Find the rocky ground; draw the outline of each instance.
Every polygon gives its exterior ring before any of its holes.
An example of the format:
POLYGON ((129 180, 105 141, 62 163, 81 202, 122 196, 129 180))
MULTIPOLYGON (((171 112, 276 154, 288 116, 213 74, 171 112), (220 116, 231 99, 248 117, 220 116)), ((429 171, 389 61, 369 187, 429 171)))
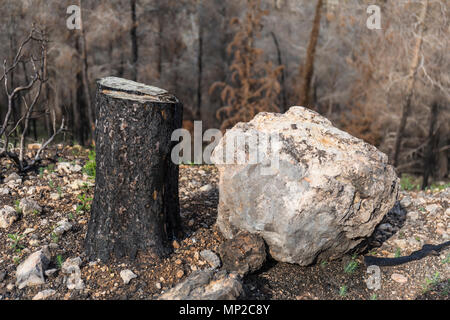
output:
MULTIPOLYGON (((183 165, 180 169, 180 194, 181 214, 186 237, 173 242, 173 253, 160 261, 152 260, 141 254, 132 265, 114 261, 106 265, 96 261, 87 261, 83 252, 83 242, 89 218, 89 207, 93 193, 93 181, 82 169, 88 160, 88 151, 77 147, 60 148, 58 163, 44 163, 45 167, 37 172, 31 172, 22 177, 14 175, 10 163, 3 158, 0 173, 5 178, 0 186, 0 285, 0 300, 33 299, 156 299, 198 270, 219 268, 220 263, 217 259, 220 245, 225 241, 215 226, 218 200, 218 177, 214 166, 183 165), (16 279, 16 272, 29 276, 22 266, 18 271, 18 266, 44 247, 37 257, 44 276, 24 279, 16 279), (36 285, 29 286, 27 281, 35 281, 36 285)), ((367 288, 366 279, 370 276, 361 256, 350 256, 338 261, 331 261, 307 267, 277 262, 269 258, 261 270, 243 277, 241 299, 449 299, 450 283, 450 251, 447 247, 440 255, 428 257, 395 267, 381 267, 381 288, 375 291, 367 288)), ((427 243, 436 244, 450 240, 450 188, 426 192, 402 191, 400 197, 402 209, 393 210, 378 227, 369 244, 366 254, 384 257, 407 256, 427 243)))

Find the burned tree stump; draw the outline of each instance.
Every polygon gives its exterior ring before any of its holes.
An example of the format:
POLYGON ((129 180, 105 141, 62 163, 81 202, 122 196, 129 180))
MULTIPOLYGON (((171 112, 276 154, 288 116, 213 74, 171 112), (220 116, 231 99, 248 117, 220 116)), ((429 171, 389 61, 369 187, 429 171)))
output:
POLYGON ((171 135, 174 130, 181 127, 183 107, 177 98, 162 89, 115 77, 108 77, 98 81, 96 108, 96 180, 94 196, 85 244, 86 253, 90 259, 100 259, 107 262, 110 258, 133 260, 139 251, 157 257, 165 255, 169 250, 168 241, 179 232, 178 166, 171 161, 171 151, 175 142, 171 142, 171 135))

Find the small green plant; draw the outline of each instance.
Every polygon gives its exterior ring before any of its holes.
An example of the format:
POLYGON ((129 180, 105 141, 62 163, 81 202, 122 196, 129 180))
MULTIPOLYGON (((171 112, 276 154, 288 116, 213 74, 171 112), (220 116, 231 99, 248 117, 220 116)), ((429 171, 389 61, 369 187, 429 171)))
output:
POLYGON ((426 190, 437 191, 441 191, 447 188, 450 188, 450 183, 440 184, 433 183, 432 185, 426 188, 426 190))
POLYGON ((57 255, 56 258, 56 265, 57 265, 59 269, 61 269, 64 262, 64 260, 62 256, 61 255, 57 255))
POLYGON ((22 209, 20 207, 20 200, 15 200, 15 209, 18 214, 21 214, 22 213, 22 209))
POLYGON ((48 165, 47 168, 46 168, 49 173, 53 173, 55 169, 55 164, 52 163, 48 165))
POLYGON ((322 261, 320 265, 321 265, 322 268, 325 268, 328 264, 328 262, 326 261, 322 261))
POLYGON ((90 150, 88 155, 88 159, 89 159, 86 163, 83 168, 83 172, 87 174, 91 179, 95 179, 96 175, 96 154, 95 150, 90 150))
POLYGON ((81 204, 77 206, 76 211, 79 212, 83 211, 84 212, 90 211, 91 206, 90 203, 93 199, 94 198, 88 197, 87 197, 86 193, 85 193, 78 195, 78 197, 79 201, 80 199, 81 204))
POLYGON ((353 255, 351 259, 345 267, 344 269, 345 273, 349 273, 350 274, 354 273, 357 268, 358 268, 359 264, 356 260, 356 255, 353 255))
POLYGON ((55 185, 52 179, 49 179, 48 184, 52 189, 55 188, 55 185))
POLYGON ((428 292, 430 290, 438 284, 440 280, 440 274, 439 272, 435 272, 435 274, 430 278, 427 277, 425 280, 425 284, 423 286, 423 290, 424 292, 428 292))
POLYGON ((420 184, 410 175, 406 174, 402 174, 400 182, 401 188, 402 190, 409 191, 416 190, 420 190, 420 184))
POLYGON ((397 248, 395 252, 395 258, 397 258, 401 256, 401 249, 399 248, 397 248))
POLYGON ((339 295, 342 297, 346 296, 348 290, 346 285, 344 285, 340 287, 339 291, 339 295))
POLYGON ((13 257, 13 262, 17 265, 19 265, 21 260, 21 258, 19 257, 13 257))
POLYGON ((59 198, 62 198, 62 189, 59 185, 56 189, 57 189, 57 192, 59 196, 59 198))
POLYGON ((23 241, 24 235, 19 235, 16 233, 14 234, 8 234, 8 237, 11 241, 11 249, 12 249, 16 252, 20 252, 26 247, 21 243, 22 239, 23 241))
POLYGON ((68 219, 70 220, 74 220, 74 217, 73 213, 69 213, 68 215, 68 219))
POLYGON ((44 175, 44 169, 45 168, 41 167, 39 169, 39 177, 42 179, 44 175))
POLYGON ((376 293, 375 293, 371 295, 370 300, 377 300, 378 298, 376 293))
POLYGON ((445 257, 447 258, 445 258, 440 262, 443 264, 445 264, 450 263, 450 254, 449 254, 445 257))
POLYGON ((59 242, 59 238, 57 234, 54 232, 52 232, 50 236, 51 236, 51 238, 54 243, 58 243, 59 242))

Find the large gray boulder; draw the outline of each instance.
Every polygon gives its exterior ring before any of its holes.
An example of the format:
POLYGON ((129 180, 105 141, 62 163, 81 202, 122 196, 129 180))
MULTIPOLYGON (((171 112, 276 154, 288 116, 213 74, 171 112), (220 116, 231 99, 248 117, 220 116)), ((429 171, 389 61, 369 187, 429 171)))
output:
MULTIPOLYGON (((239 123, 226 133, 214 150, 211 158, 218 168, 220 177, 219 190, 220 194, 217 224, 224 236, 231 239, 241 230, 260 235, 268 245, 272 257, 279 261, 308 265, 316 261, 339 258, 370 236, 385 214, 393 207, 398 195, 399 181, 393 167, 389 165, 387 156, 373 146, 334 127, 331 122, 317 113, 302 107, 292 107, 284 114, 261 113, 248 123, 239 123), (261 143, 269 134, 279 138, 270 140, 270 149, 260 148, 257 153, 257 161, 238 162, 239 154, 234 154, 228 135, 239 135, 252 142, 256 136, 261 143), (225 154, 232 155, 226 159, 225 154)), ((254 143, 246 148, 246 160, 253 159, 248 153, 261 144, 254 143)))

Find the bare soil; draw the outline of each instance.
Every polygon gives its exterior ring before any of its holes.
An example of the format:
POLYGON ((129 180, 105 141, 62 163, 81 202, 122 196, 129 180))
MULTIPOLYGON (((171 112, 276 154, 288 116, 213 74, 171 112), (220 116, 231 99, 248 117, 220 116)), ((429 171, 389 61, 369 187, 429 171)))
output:
MULTIPOLYGON (((130 265, 119 261, 106 264, 87 261, 83 251, 83 243, 89 218, 89 210, 80 209, 80 195, 89 198, 93 196, 92 180, 82 172, 63 173, 55 171, 51 166, 39 172, 30 172, 23 179, 23 183, 11 189, 9 194, 0 196, 0 209, 5 205, 15 206, 17 200, 27 197, 36 200, 43 209, 42 214, 22 217, 7 229, 0 229, 0 300, 31 299, 41 290, 52 289, 57 292, 49 299, 153 299, 187 277, 190 273, 208 266, 198 253, 206 248, 215 251, 224 240, 215 226, 218 200, 218 176, 214 166, 181 165, 180 170, 180 200, 182 221, 185 234, 184 238, 174 241, 172 254, 158 262, 142 254, 130 265), (50 267, 59 270, 48 277, 44 285, 19 289, 15 285, 15 270, 20 262, 44 245, 50 245, 52 260, 50 267), (64 275, 59 271, 61 261, 81 256, 82 261, 81 270, 85 290, 70 290, 66 287, 64 275), (52 236, 56 224, 66 218, 73 226, 71 230, 58 237, 52 236), (119 275, 123 269, 130 269, 138 276, 126 286, 119 275), (9 235, 24 236, 15 249, 9 235), (212 186, 212 190, 203 192, 199 188, 208 184, 212 186), (81 181, 89 185, 74 187, 74 181, 81 181), (61 199, 54 199, 55 193, 61 194, 61 199)), ((379 299, 449 299, 450 282, 449 253, 448 248, 438 256, 431 256, 399 266, 381 268, 381 288, 376 291, 367 288, 366 280, 369 276, 361 256, 347 257, 339 260, 306 267, 277 262, 269 258, 262 270, 243 279, 245 293, 240 299, 346 299, 356 300, 379 299), (397 282, 395 273, 407 278, 405 283, 397 282), (348 268, 350 262, 354 268, 348 268)), ((426 243, 438 244, 448 240, 450 222, 448 201, 450 192, 449 188, 434 192, 401 192, 401 198, 410 197, 412 204, 407 209, 407 219, 398 224, 389 220, 393 228, 388 237, 375 238, 367 253, 382 257, 390 257, 409 254, 426 243)), ((86 163, 88 150, 70 147, 65 147, 59 151, 59 161, 69 162, 82 166, 86 163)), ((3 158, 0 173, 4 178, 12 172, 11 163, 3 158)), ((44 161, 44 166, 51 164, 44 161)))

